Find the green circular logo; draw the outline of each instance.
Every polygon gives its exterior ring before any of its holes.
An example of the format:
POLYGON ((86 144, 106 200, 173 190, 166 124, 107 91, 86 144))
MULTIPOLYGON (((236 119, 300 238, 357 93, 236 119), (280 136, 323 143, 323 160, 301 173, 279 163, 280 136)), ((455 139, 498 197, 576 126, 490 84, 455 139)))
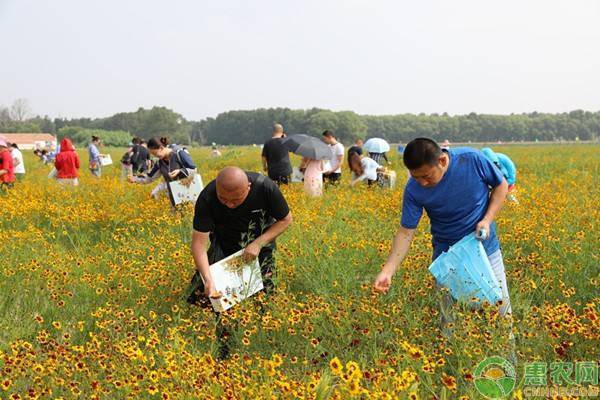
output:
POLYGON ((510 394, 514 389, 516 382, 516 371, 512 364, 504 358, 495 356, 487 358, 478 364, 474 372, 474 380, 477 390, 485 397, 492 400, 501 399, 510 394))

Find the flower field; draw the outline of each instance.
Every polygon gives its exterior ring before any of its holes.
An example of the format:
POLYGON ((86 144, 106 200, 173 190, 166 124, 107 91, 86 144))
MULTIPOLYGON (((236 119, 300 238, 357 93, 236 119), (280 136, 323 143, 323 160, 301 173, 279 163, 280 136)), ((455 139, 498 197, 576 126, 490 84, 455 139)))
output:
MULTIPOLYGON (((363 187, 350 189, 347 168, 342 186, 329 188, 321 199, 308 199, 299 184, 283 188, 294 217, 293 225, 278 241, 276 291, 267 298, 263 294, 232 309, 222 318, 233 330, 231 358, 216 360, 215 319, 213 312, 185 303, 194 269, 190 246, 193 206, 173 214, 164 196, 156 202, 148 195, 153 186, 133 185, 119 181, 119 166, 106 167, 99 181, 82 168, 79 188, 62 188, 46 178, 50 169, 27 154, 28 177, 0 199, 2 245, 0 249, 0 399, 59 398, 104 399, 214 399, 301 398, 312 399, 413 398, 430 399, 481 398, 474 385, 473 368, 488 355, 506 356, 508 325, 492 306, 478 311, 459 309, 453 337, 442 336, 439 325, 439 293, 427 269, 431 255, 428 221, 422 219, 411 253, 399 269, 387 294, 374 294, 371 284, 386 256, 399 221, 402 188, 407 175, 397 155, 392 158, 400 183, 394 191, 363 187)), ((516 399, 522 397, 522 363, 534 361, 600 361, 600 262, 598 253, 600 208, 600 147, 588 145, 497 147, 512 157, 519 169, 517 196, 520 204, 506 203, 497 220, 511 297, 518 358, 516 399)), ((222 158, 210 159, 206 149, 191 151, 206 184, 223 166, 234 165, 257 171, 260 167, 259 148, 224 149, 222 158)), ((122 150, 111 151, 113 160, 119 160, 122 150)), ((88 156, 80 152, 83 168, 88 156)))

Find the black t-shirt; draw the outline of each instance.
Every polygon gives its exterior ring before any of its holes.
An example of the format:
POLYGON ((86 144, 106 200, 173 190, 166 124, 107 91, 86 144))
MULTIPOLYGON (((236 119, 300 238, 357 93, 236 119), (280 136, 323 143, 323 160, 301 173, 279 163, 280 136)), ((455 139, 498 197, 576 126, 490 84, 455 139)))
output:
POLYGON ((232 254, 258 237, 277 220, 285 218, 289 212, 288 204, 278 187, 273 181, 257 173, 246 172, 251 183, 250 191, 245 201, 235 209, 230 209, 218 200, 216 192, 216 181, 214 180, 207 185, 198 197, 195 207, 195 213, 193 223, 194 230, 201 232, 208 232, 212 233, 225 253, 232 254))
POLYGON ((133 146, 133 153, 131 159, 133 167, 133 171, 138 172, 145 171, 147 167, 147 162, 150 158, 148 149, 144 146, 140 145, 133 146))
POLYGON ((283 138, 271 138, 265 142, 261 155, 267 159, 268 169, 268 174, 271 179, 276 179, 281 176, 288 176, 292 174, 292 168, 289 157, 289 153, 282 143, 283 138))
POLYGON ((348 149, 348 158, 351 154, 356 153, 362 156, 363 152, 363 151, 361 147, 354 145, 348 149))

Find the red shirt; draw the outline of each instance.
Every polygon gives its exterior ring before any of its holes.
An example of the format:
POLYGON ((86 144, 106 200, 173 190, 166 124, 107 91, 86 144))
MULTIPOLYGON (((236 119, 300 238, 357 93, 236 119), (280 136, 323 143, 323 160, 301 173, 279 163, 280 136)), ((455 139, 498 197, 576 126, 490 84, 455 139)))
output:
POLYGON ((80 166, 79 158, 72 145, 71 141, 67 138, 63 138, 61 142, 61 149, 55 160, 55 167, 57 171, 57 178, 62 179, 72 179, 78 177, 78 170, 80 166))
POLYGON ((5 150, 0 153, 0 170, 7 170, 8 172, 0 176, 0 183, 11 183, 15 181, 14 169, 13 160, 10 150, 5 150))

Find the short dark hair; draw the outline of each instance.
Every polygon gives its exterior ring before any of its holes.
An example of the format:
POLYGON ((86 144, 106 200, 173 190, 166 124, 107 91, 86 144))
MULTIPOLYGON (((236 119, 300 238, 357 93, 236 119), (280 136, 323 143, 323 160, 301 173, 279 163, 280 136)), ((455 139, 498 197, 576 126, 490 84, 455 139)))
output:
POLYGON ((10 146, 16 149, 18 149, 18 145, 15 143, 11 143, 10 146))
POLYGON ((435 165, 442 153, 442 149, 440 147, 434 140, 427 138, 417 138, 407 144, 404 150, 403 157, 403 161, 406 167, 410 170, 415 170, 425 165, 435 165))
POLYGON ((98 141, 101 139, 97 136, 93 135, 92 136, 91 138, 92 142, 98 141))
POLYGON ((330 130, 326 130, 321 134, 324 136, 332 137, 336 138, 335 137, 332 131, 330 130))
POLYGON ((162 141, 163 138, 161 138, 153 137, 148 140, 147 145, 148 149, 153 150, 157 150, 163 147, 167 147, 166 146, 162 141))

